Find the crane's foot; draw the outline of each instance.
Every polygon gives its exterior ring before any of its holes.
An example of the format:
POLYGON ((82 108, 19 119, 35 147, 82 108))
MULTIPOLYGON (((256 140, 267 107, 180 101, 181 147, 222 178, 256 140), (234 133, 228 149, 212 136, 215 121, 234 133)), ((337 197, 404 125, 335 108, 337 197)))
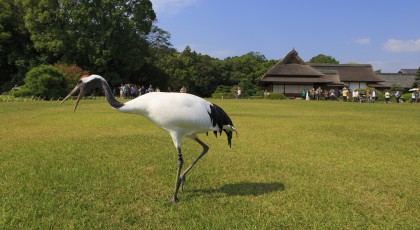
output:
POLYGON ((175 204, 179 202, 179 199, 176 197, 174 197, 171 201, 172 204, 175 204))

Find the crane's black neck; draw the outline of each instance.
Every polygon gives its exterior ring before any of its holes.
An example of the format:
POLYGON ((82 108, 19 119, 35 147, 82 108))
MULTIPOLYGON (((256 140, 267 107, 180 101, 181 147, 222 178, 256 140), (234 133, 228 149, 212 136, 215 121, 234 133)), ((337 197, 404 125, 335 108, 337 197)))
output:
POLYGON ((107 102, 114 108, 117 109, 125 105, 124 104, 124 103, 119 102, 112 93, 112 92, 108 84, 105 80, 102 80, 101 82, 103 90, 104 91, 107 102))

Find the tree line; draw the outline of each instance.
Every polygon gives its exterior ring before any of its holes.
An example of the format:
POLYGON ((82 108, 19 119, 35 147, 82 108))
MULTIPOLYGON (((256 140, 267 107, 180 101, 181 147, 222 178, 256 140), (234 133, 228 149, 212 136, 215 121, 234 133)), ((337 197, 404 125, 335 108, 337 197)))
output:
MULTIPOLYGON (((152 85, 165 91, 169 90, 177 91, 183 86, 187 87, 189 92, 204 97, 209 97, 215 92, 228 92, 237 86, 241 87, 243 96, 254 95, 261 91, 256 85, 261 76, 279 60, 267 60, 260 52, 250 52, 241 56, 229 57, 222 60, 195 52, 188 46, 182 51, 178 51, 172 47, 170 33, 158 27, 156 16, 150 0, 104 0, 100 1, 80 0, 4 0, 0 2, 0 87, 2 92, 9 91, 16 85, 24 85, 26 77, 31 69, 41 66, 48 73, 53 73, 46 65, 59 69, 66 81, 53 80, 65 89, 71 88, 82 74, 92 73, 104 76, 113 87, 117 87, 122 83, 129 83, 141 85, 152 85)), ((34 85, 39 85, 44 72, 37 70, 32 73, 27 81, 34 85)), ((339 63, 333 57, 318 54, 319 63, 339 63)), ((67 90, 62 90, 61 94, 66 94, 67 90)))

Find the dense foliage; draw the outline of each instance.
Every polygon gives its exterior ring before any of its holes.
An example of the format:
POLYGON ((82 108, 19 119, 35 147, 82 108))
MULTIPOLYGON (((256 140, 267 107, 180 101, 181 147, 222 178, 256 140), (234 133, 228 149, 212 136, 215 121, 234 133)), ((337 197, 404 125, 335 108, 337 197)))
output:
POLYGON ((34 49, 32 41, 30 39, 30 35, 24 23, 24 14, 25 10, 21 7, 13 0, 9 0, 7 1, 0 1, 0 88, 1 91, 6 91, 11 89, 15 85, 21 85, 23 82, 23 78, 30 68, 36 66, 41 63, 41 61, 43 55, 39 53, 34 49))
POLYGON ((138 74, 138 72, 144 65, 150 42, 148 37, 153 27, 156 17, 150 0, 138 0, 76 1, 69 0, 51 1, 27 0, 9 0, 0 2, 0 57, 1 83, 3 90, 9 90, 13 84, 22 84, 24 75, 28 70, 41 64, 54 64, 58 62, 77 65, 86 70, 104 75, 112 82, 119 82, 138 74))
POLYGON ((68 90, 69 90, 73 89, 81 76, 89 74, 89 72, 84 70, 81 68, 75 65, 57 64, 55 64, 54 67, 56 67, 64 76, 66 80, 68 86, 68 90))
POLYGON ((67 89, 67 83, 65 78, 63 74, 56 68, 52 66, 45 65, 41 65, 30 70, 27 74, 24 80, 25 84, 20 90, 13 92, 14 96, 35 96, 51 98, 56 98, 60 97, 65 96, 67 89))
POLYGON ((66 63, 73 63, 84 68, 100 74, 107 73, 110 81, 120 81, 121 76, 130 76, 134 74, 144 65, 146 52, 148 47, 147 36, 150 32, 156 17, 149 0, 138 0, 122 1, 118 0, 96 1, 78 1, 68 0, 54 1, 20 0, 22 7, 27 10, 25 16, 25 24, 31 36, 35 49, 43 53, 49 62, 62 61, 66 63))
POLYGON ((339 64, 339 61, 332 57, 333 56, 329 56, 322 54, 318 54, 318 55, 314 57, 309 60, 309 63, 318 64, 339 64))

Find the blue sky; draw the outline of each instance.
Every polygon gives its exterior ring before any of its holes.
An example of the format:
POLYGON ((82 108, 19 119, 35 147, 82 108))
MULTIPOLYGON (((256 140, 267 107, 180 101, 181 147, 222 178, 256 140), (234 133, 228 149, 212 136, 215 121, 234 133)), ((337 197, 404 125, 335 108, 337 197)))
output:
POLYGON ((420 67, 420 0, 355 0, 351 1, 337 0, 179 0, 151 0, 158 19, 158 26, 171 34, 171 42, 176 50, 181 51, 188 45, 198 53, 207 54, 213 57, 223 59, 227 57, 240 56, 252 51, 261 53, 268 59, 281 59, 294 48, 305 62, 319 54, 332 56, 343 64, 353 62, 364 64, 372 64, 374 70, 382 69, 382 72, 396 72, 402 69, 416 69, 420 67))

